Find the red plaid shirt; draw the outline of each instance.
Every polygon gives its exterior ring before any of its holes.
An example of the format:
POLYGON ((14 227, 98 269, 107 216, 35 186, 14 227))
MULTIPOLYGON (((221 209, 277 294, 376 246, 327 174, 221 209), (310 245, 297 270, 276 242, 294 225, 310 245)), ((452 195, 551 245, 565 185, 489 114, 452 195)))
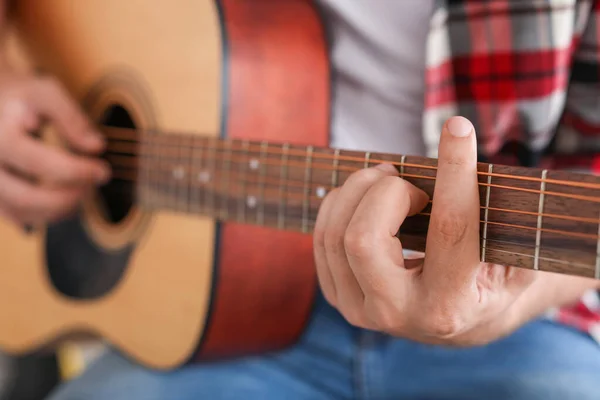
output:
MULTIPOLYGON (((429 156, 436 157, 439 135, 446 119, 454 115, 463 115, 476 125, 481 160, 487 162, 561 169, 570 168, 600 174, 600 0, 437 0, 427 44, 426 109, 424 116, 424 134, 429 156)), ((600 296, 598 291, 591 291, 573 306, 549 310, 548 317, 587 332, 600 342, 600 296)))

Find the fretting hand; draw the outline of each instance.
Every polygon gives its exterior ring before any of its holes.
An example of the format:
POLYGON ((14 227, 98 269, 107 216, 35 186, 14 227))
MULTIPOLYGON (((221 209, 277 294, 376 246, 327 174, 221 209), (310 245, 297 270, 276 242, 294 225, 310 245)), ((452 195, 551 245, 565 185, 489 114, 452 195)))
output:
POLYGON ((462 345, 485 343, 507 334, 523 319, 514 309, 515 301, 541 276, 533 271, 480 263, 479 236, 480 207, 477 174, 476 136, 473 127, 468 120, 458 117, 448 121, 441 136, 438 169, 424 259, 409 268, 403 257, 402 245, 395 235, 406 217, 421 211, 429 203, 427 194, 401 178, 393 166, 386 164, 356 172, 339 188, 333 191, 325 198, 318 215, 314 235, 314 247, 318 276, 325 297, 351 324, 423 342, 462 345))
POLYGON ((59 219, 71 211, 89 188, 107 180, 110 172, 107 164, 94 157, 105 146, 102 137, 92 129, 91 125, 76 104, 56 81, 46 78, 40 79, 6 72, 0 76, 0 215, 17 224, 29 224, 46 223, 59 219), (51 147, 30 134, 40 128, 42 121, 46 121, 55 127, 57 133, 79 156, 61 148, 51 147))

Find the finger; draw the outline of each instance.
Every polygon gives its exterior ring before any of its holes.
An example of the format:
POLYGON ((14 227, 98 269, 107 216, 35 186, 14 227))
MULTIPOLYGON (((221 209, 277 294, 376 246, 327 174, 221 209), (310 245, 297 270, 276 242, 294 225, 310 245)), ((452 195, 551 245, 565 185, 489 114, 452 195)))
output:
POLYGON ((12 219, 31 224, 46 223, 58 220, 72 211, 84 193, 81 189, 63 189, 59 190, 42 188, 33 185, 11 174, 4 169, 0 169, 0 203, 5 213, 9 214, 12 219))
POLYGON ((313 247, 317 276, 322 291, 325 298, 332 306, 336 307, 337 303, 337 292, 333 278, 326 259, 325 238, 325 230, 327 221, 335 204, 335 201, 339 193, 339 189, 333 189, 322 201, 317 217, 313 234, 313 247))
POLYGON ((364 312, 364 296, 363 291, 356 279, 347 259, 345 244, 347 229, 356 209, 364 195, 373 184, 387 176, 397 176, 398 172, 395 167, 389 164, 383 164, 376 167, 364 169, 351 175, 342 186, 336 199, 336 206, 331 210, 331 214, 327 220, 325 239, 326 257, 336 288, 338 306, 346 319, 354 325, 365 326, 364 312))
POLYGON ((68 145, 79 151, 90 153, 98 153, 104 149, 105 143, 103 136, 94 129, 88 119, 78 105, 69 94, 56 80, 45 78, 34 82, 30 93, 29 100, 37 110, 52 122, 57 125, 58 133, 67 141, 68 145))
POLYGON ((391 295, 402 295, 406 293, 398 283, 406 281, 408 269, 405 269, 402 245, 396 235, 407 216, 412 216, 424 209, 429 204, 429 198, 427 194, 407 181, 396 177, 386 177, 373 185, 363 197, 354 214, 348 226, 345 243, 349 264, 362 288, 373 288, 375 296, 381 291, 391 295))
POLYGON ((22 134, 22 132, 30 133, 36 130, 39 126, 39 119, 34 111, 21 100, 11 99, 3 104, 0 113, 0 125, 1 129, 0 136, 3 140, 2 144, 3 144, 2 150, 9 149, 12 142, 18 134, 22 134))
POLYGON ((110 172, 109 166, 105 161, 72 154, 61 148, 53 148, 28 136, 22 135, 17 135, 10 151, 3 155, 3 160, 5 164, 25 175, 52 185, 62 185, 101 184, 109 180, 110 172))
POLYGON ((0 205, 0 219, 4 219, 10 223, 18 226, 22 224, 19 220, 18 220, 10 213, 6 207, 1 204, 0 205))
POLYGON ((480 208, 477 172, 477 157, 475 132, 472 124, 466 118, 456 117, 448 120, 443 129, 439 146, 438 167, 426 244, 425 260, 422 276, 425 285, 430 293, 446 292, 457 293, 474 288, 474 283, 479 266, 479 226, 480 208))

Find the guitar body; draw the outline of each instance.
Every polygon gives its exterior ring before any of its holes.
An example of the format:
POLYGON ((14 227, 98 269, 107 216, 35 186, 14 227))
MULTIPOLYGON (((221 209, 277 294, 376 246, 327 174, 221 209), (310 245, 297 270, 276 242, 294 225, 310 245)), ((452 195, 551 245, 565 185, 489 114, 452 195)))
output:
MULTIPOLYGON (((168 211, 150 211, 137 206, 131 183, 115 180, 87 198, 76 216, 51 226, 36 227, 28 233, 0 220, 2 265, 0 269, 0 349, 17 353, 34 351, 74 333, 91 333, 105 339, 135 361, 157 369, 172 368, 190 362, 276 350, 293 343, 302 332, 311 312, 316 286, 311 237, 298 233, 168 211)), ((19 0, 12 12, 28 62, 38 71, 56 77, 97 123, 122 127, 196 133, 207 136, 276 141, 324 146, 328 145, 330 78, 325 34, 318 13, 311 1, 297 0, 129 0, 55 0, 48 2, 19 0)), ((51 128, 44 138, 59 145, 51 128)))

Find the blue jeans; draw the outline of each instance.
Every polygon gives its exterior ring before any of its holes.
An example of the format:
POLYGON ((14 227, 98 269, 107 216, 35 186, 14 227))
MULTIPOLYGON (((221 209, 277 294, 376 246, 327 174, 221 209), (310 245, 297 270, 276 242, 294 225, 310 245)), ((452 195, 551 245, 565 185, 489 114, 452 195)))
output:
POLYGON ((200 399, 215 400, 283 399, 290 400, 348 399, 515 400, 600 400, 600 346, 584 334, 545 320, 538 320, 526 325, 509 337, 483 347, 464 349, 454 349, 424 345, 354 328, 348 325, 339 314, 320 298, 312 322, 297 345, 279 353, 230 361, 190 366, 170 373, 150 371, 132 363, 112 352, 99 359, 80 377, 62 386, 51 396, 49 400, 196 400, 200 399))

